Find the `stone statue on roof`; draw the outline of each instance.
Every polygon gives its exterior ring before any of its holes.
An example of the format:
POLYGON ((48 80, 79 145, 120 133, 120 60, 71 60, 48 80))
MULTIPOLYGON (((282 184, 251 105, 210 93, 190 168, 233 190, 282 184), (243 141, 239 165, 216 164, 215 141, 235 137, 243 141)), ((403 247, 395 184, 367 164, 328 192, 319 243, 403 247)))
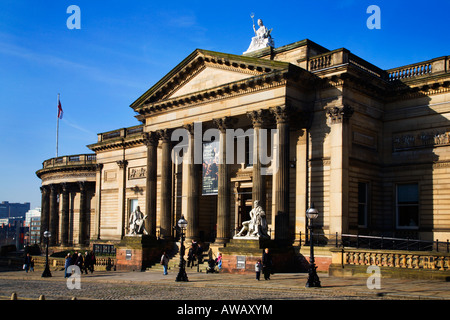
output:
MULTIPOLYGON (((250 52, 264 48, 269 47, 274 47, 274 42, 271 36, 271 33, 272 29, 269 30, 263 23, 261 19, 257 19, 257 23, 259 27, 256 31, 255 25, 253 22, 253 29, 256 35, 252 38, 250 46, 244 54, 250 52)), ((252 14, 251 16, 253 20, 254 15, 252 14)))

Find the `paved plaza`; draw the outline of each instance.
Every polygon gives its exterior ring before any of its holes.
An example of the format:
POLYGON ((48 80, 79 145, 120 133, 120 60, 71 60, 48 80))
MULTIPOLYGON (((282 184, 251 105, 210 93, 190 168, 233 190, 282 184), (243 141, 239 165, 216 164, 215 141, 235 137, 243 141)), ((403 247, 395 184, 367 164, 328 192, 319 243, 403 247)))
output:
POLYGON ((142 272, 98 271, 87 275, 83 274, 78 282, 65 279, 63 271, 52 271, 52 278, 41 278, 42 270, 26 273, 22 271, 0 271, 0 298, 5 299, 10 299, 12 292, 16 293, 19 299, 37 299, 43 294, 46 300, 69 300, 75 297, 78 300, 192 300, 198 301, 215 300, 419 300, 450 300, 450 282, 434 280, 420 280, 385 278, 381 277, 379 289, 368 289, 366 277, 350 277, 342 278, 319 274, 322 288, 305 288, 307 274, 301 273, 282 273, 272 275, 270 280, 256 280, 253 274, 232 274, 222 273, 208 274, 187 269, 189 282, 175 282, 177 271, 173 269, 166 277, 158 270, 142 272))

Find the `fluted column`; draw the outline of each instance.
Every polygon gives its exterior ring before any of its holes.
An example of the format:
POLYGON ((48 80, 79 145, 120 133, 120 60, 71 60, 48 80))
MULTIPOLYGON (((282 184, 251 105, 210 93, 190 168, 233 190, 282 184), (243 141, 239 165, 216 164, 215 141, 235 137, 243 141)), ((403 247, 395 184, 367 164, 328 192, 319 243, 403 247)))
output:
POLYGON ((62 202, 61 223, 61 245, 64 246, 68 246, 68 242, 69 222, 69 192, 67 183, 63 183, 62 186, 62 202))
POLYGON ((276 119, 277 131, 278 138, 277 141, 277 156, 278 160, 277 164, 275 182, 275 230, 275 239, 280 240, 285 240, 289 239, 289 152, 290 148, 289 117, 289 108, 286 106, 282 106, 271 109, 276 119))
POLYGON ((49 230, 49 223, 50 219, 49 214, 49 188, 46 186, 41 186, 40 189, 42 194, 41 197, 41 217, 40 238, 40 243, 43 244, 45 243, 44 237, 43 235, 45 231, 49 230))
POLYGON ((79 244, 81 245, 85 245, 87 240, 87 224, 88 218, 87 220, 86 199, 86 183, 84 181, 77 183, 79 184, 80 194, 80 200, 79 207, 80 205, 79 216, 79 244))
POLYGON ((187 189, 186 194, 187 201, 185 218, 188 222, 186 233, 186 239, 188 242, 193 239, 198 239, 199 229, 198 231, 199 223, 199 193, 200 195, 199 186, 199 169, 198 171, 199 164, 195 164, 195 149, 194 128, 194 124, 189 124, 183 127, 189 132, 189 136, 187 153, 182 160, 187 162, 185 167, 188 173, 184 176, 187 178, 186 185, 187 189))
POLYGON ((261 136, 261 129, 266 120, 267 111, 263 109, 256 111, 248 112, 247 115, 252 121, 254 133, 253 144, 253 169, 252 178, 253 182, 252 191, 252 197, 253 203, 258 200, 261 207, 266 211, 266 186, 265 175, 262 175, 261 168, 261 150, 262 146, 260 145, 261 141, 260 134, 261 136))
POLYGON ((225 243, 229 241, 230 237, 230 186, 228 166, 226 162, 226 147, 227 149, 226 129, 230 128, 231 120, 228 116, 223 118, 213 119, 220 132, 219 145, 219 154, 218 177, 218 190, 217 213, 217 233, 216 242, 221 243, 225 243))
POLYGON ((145 230, 147 230, 148 234, 152 236, 156 236, 156 213, 157 205, 156 207, 157 197, 157 154, 158 138, 155 132, 151 132, 146 135, 145 143, 147 147, 147 164, 146 187, 146 199, 145 214, 147 215, 147 219, 145 221, 145 230))
POLYGON ((172 234, 171 209, 172 207, 172 172, 171 149, 171 130, 167 129, 158 130, 158 135, 162 141, 161 160, 161 174, 160 217, 160 236, 163 238, 171 238, 172 234))
POLYGON ((57 193, 58 191, 56 186, 54 185, 50 185, 49 214, 50 219, 49 222, 49 230, 51 234, 51 236, 49 239, 49 245, 53 246, 57 244, 58 236, 58 228, 59 222, 57 200, 57 193))

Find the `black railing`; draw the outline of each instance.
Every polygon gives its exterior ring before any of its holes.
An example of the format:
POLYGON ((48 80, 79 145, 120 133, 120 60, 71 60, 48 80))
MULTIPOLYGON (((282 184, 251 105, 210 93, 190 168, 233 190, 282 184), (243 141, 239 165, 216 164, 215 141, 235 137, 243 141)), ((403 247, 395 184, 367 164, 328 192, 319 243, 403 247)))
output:
MULTIPOLYGON (((400 250, 413 251, 433 251, 450 253, 450 242, 448 239, 444 241, 431 241, 408 238, 401 238, 377 236, 356 235, 350 234, 336 234, 316 233, 318 232, 312 234, 312 240, 315 246, 349 247, 355 248, 368 249, 400 250)), ((300 232, 299 236, 300 244, 305 246, 310 244, 309 234, 300 232)))

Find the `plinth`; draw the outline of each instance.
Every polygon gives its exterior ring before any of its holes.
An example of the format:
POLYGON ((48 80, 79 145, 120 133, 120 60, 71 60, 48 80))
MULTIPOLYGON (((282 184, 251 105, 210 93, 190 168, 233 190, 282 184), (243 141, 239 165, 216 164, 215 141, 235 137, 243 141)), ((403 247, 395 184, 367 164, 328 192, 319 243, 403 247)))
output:
POLYGON ((222 272, 227 273, 238 273, 247 274, 255 272, 255 265, 258 260, 262 258, 263 252, 265 248, 268 248, 272 257, 274 272, 292 272, 295 268, 295 252, 293 247, 284 243, 281 245, 278 241, 263 238, 243 237, 235 237, 223 248, 218 249, 222 254, 222 272))
POLYGON ((116 251, 116 270, 137 271, 145 271, 146 268, 160 261, 160 259, 167 246, 166 242, 162 241, 150 236, 142 235, 135 235, 131 236, 125 236, 120 243, 115 245, 116 251))

